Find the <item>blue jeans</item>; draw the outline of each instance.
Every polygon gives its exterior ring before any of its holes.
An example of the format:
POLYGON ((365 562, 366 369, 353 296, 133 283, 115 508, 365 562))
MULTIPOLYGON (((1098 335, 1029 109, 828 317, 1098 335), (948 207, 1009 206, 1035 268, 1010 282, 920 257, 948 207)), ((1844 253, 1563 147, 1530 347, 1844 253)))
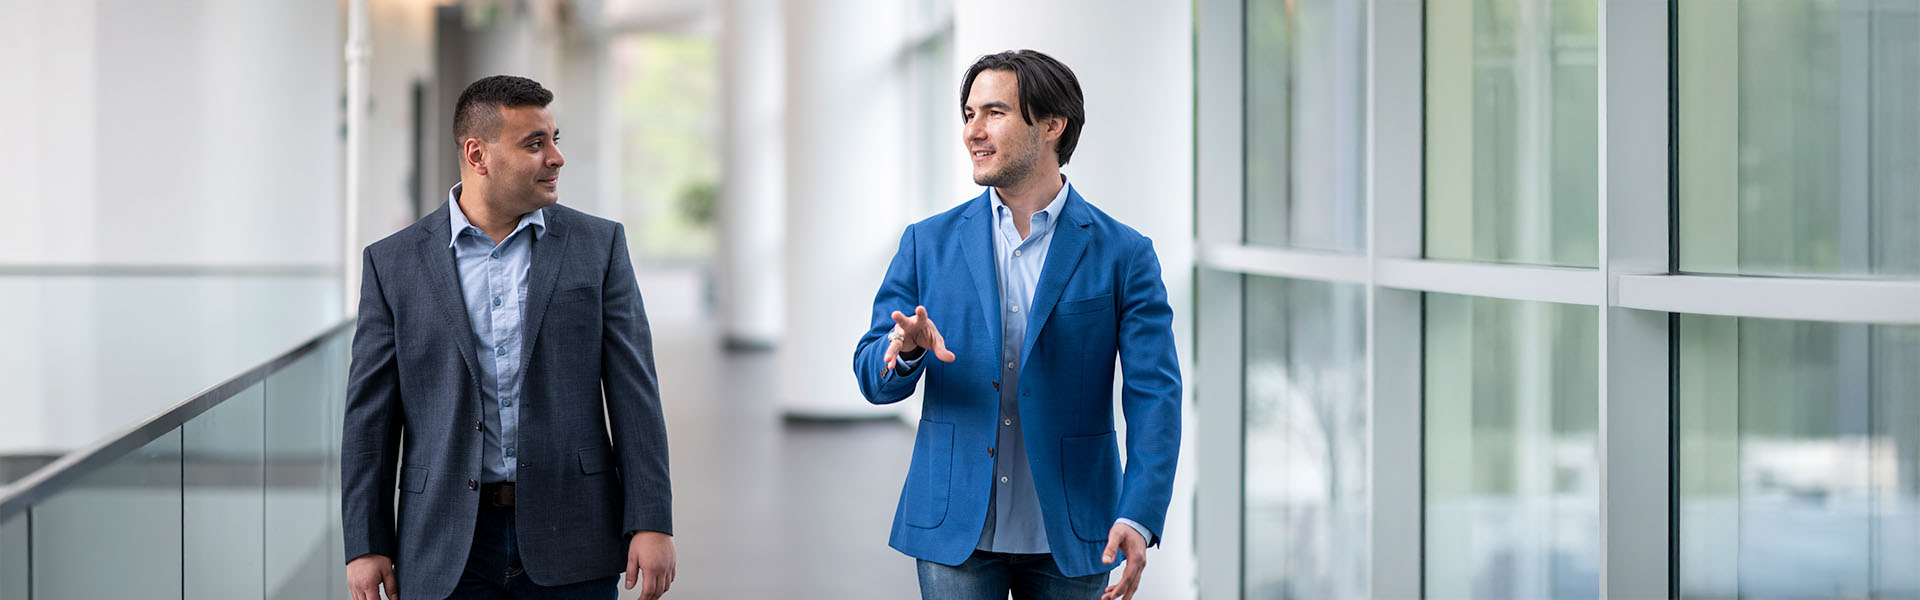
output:
POLYGON ((582 600, 614 600, 617 596, 619 575, 611 575, 605 578, 552 587, 538 585, 526 574, 517 547, 512 507, 496 507, 483 502, 479 512, 472 544, 463 574, 450 598, 463 600, 498 599, 582 600))
POLYGON ((1107 585, 1108 572, 1073 578, 1066 577, 1059 570, 1050 554, 1009 554, 977 550, 959 566, 949 566, 924 560, 917 562, 918 578, 923 600, 1006 600, 1011 592, 1013 600, 1097 600, 1107 585))

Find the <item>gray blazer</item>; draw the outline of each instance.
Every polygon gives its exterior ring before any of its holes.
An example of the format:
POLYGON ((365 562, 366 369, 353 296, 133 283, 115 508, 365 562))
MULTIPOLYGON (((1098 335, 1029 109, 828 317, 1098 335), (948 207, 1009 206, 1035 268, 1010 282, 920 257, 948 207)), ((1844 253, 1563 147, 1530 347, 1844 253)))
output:
MULTIPOLYGON (((534 243, 526 305, 515 512, 519 548, 526 571, 537 584, 559 586, 624 571, 627 536, 641 530, 672 533, 666 430, 658 395, 649 329, 621 225, 554 204, 546 209, 547 232, 534 243)), ((393 558, 405 598, 440 598, 451 593, 464 568, 480 504, 482 413, 472 334, 449 240, 449 209, 444 203, 437 212, 365 249, 361 296, 349 373, 342 453, 342 512, 346 560, 373 552, 393 558)))

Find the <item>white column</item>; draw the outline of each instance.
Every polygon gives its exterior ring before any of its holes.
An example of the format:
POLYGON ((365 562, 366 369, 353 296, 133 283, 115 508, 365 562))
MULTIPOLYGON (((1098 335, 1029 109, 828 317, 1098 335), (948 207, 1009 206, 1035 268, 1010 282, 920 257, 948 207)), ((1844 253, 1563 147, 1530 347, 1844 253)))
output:
POLYGON ((718 305, 725 343, 732 348, 771 348, 780 340, 783 312, 782 244, 785 240, 785 181, 784 80, 782 11, 779 0, 730 0, 722 6, 724 149, 718 211, 720 240, 716 263, 718 305))
POLYGON ((862 399, 851 371, 851 356, 858 338, 867 327, 873 297, 895 250, 906 218, 904 133, 903 6, 895 0, 794 0, 786 12, 786 195, 788 205, 784 251, 786 328, 778 357, 778 380, 783 391, 778 400, 787 415, 827 419, 893 415, 897 407, 874 408, 862 399))
MULTIPOLYGON (((1087 121, 1072 161, 1062 170, 1085 199, 1154 240, 1175 318, 1174 330, 1189 398, 1195 386, 1192 339, 1193 231, 1194 7, 1188 2, 1127 3, 1123 6, 1095 0, 1063 0, 1041 3, 1018 0, 980 0, 955 4, 955 59, 960 73, 980 55, 1013 49, 1032 48, 1059 59, 1076 73, 1085 94, 1087 121)), ((1189 399, 1179 471, 1162 547, 1153 552, 1138 598, 1194 598, 1192 495, 1198 440, 1189 399)))

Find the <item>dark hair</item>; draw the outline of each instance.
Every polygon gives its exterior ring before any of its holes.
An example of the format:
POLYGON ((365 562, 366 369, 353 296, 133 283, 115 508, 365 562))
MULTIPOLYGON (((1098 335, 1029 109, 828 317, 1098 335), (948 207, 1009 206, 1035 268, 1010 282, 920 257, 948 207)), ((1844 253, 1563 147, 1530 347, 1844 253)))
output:
POLYGON ((1069 68, 1054 58, 1036 51, 1023 49, 982 56, 967 69, 960 91, 961 104, 964 110, 977 75, 984 70, 1010 71, 1016 75, 1021 115, 1026 124, 1033 125, 1035 114, 1042 118, 1063 117, 1068 123, 1058 141, 1056 152, 1060 166, 1065 166, 1074 152, 1080 132, 1085 122, 1083 93, 1076 76, 1069 68))
POLYGON ((457 145, 471 136, 488 142, 498 135, 504 122, 500 112, 500 108, 528 106, 546 107, 552 100, 554 94, 533 80, 517 76, 497 75, 480 79, 469 85, 461 94, 455 107, 453 129, 457 145))

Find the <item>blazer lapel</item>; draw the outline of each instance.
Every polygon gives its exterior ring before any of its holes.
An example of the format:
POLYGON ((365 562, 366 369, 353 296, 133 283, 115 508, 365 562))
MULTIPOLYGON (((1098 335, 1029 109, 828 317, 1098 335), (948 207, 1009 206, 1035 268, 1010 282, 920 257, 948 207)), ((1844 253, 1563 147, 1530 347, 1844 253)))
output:
POLYGON ((469 321, 464 302, 464 296, 458 280, 453 252, 449 247, 450 207, 445 204, 429 217, 416 240, 416 254, 422 262, 423 270, 429 274, 432 301, 441 306, 446 328, 461 342, 455 344, 473 382, 477 385, 480 371, 471 352, 472 327, 469 321))
POLYGON ((1063 208, 1061 221, 1056 225, 1046 259, 1035 292, 1021 351, 1021 365, 1023 369, 1039 334, 1059 300, 1066 284, 1077 267, 1092 236, 1087 228, 1090 223, 1081 213, 1080 206, 1083 202, 1075 191, 1070 190, 1068 200, 1063 208))
POLYGON ((988 336, 987 356, 998 356, 1001 348, 1002 325, 999 316, 998 288, 996 259, 992 249, 993 219, 987 207, 991 202, 985 192, 971 203, 969 208, 963 212, 963 220, 957 234, 964 253, 965 261, 983 310, 988 336))
POLYGON ((567 222, 560 210, 549 210, 544 214, 546 231, 535 239, 532 248, 532 262, 530 267, 527 304, 525 308, 520 363, 520 373, 526 373, 544 318, 548 304, 557 282, 557 276, 568 246, 567 222))

